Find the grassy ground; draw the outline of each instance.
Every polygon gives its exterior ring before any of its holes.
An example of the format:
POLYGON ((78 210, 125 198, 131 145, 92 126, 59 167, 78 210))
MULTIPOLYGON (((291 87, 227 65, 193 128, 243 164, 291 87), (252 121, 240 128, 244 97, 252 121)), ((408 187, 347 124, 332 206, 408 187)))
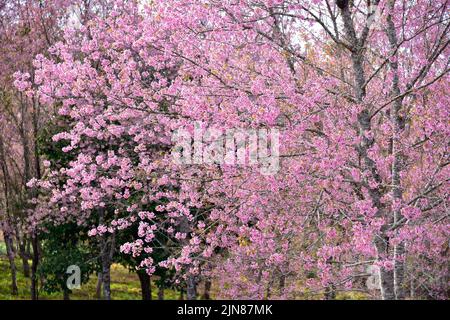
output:
MULTIPOLYGON (((16 260, 17 272, 17 280, 19 291, 18 296, 12 296, 10 284, 11 278, 9 263, 6 256, 6 248, 4 242, 0 241, 0 300, 23 299, 30 299, 30 279, 24 277, 21 267, 21 261, 16 260)), ((114 264, 111 270, 111 284, 112 298, 116 300, 141 300, 140 284, 137 275, 120 265, 114 264)), ((70 297, 72 300, 87 300, 96 299, 96 291, 97 277, 93 274, 87 284, 82 285, 81 289, 74 290, 70 297)), ((351 292, 341 292, 337 294, 336 299, 341 300, 349 299, 354 300, 366 299, 370 298, 364 293, 349 291, 351 292)), ((40 292, 39 297, 46 300, 55 300, 62 299, 62 293, 48 294, 44 292, 40 292)), ((165 299, 170 300, 178 299, 180 294, 173 290, 165 289, 165 299)), ((297 298, 301 299, 322 299, 322 294, 308 295, 297 298)), ((153 299, 157 299, 156 285, 152 285, 152 293, 153 299)), ((213 285, 212 296, 215 296, 215 289, 213 285)))
MULTIPOLYGON (((136 274, 129 271, 120 265, 114 264, 111 271, 111 286, 112 298, 116 300, 141 300, 141 295, 140 286, 138 278, 136 274)), ((21 266, 20 260, 16 262, 18 270, 17 275, 17 281, 19 290, 19 294, 16 296, 11 295, 11 276, 9 267, 9 263, 5 255, 5 251, 4 244, 0 242, 0 300, 22 300, 30 298, 30 279, 24 277, 23 272, 20 270, 21 266)), ((95 299, 97 278, 94 274, 87 283, 77 290, 73 290, 73 294, 69 297, 74 300, 88 300, 95 299)), ((39 292, 39 298, 45 300, 55 300, 62 299, 62 293, 48 294, 44 292, 39 292)), ((176 291, 170 290, 165 290, 165 299, 178 299, 179 295, 176 291)), ((152 289, 153 298, 156 299, 156 288, 153 284, 152 289)))
POLYGON ((6 255, 6 246, 4 242, 0 241, 0 256, 6 255))

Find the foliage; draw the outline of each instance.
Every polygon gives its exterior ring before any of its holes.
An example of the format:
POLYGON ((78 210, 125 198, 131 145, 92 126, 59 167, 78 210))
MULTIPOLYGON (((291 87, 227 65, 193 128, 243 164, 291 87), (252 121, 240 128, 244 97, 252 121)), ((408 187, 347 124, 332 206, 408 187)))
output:
POLYGON ((98 254, 95 249, 96 247, 89 243, 85 233, 84 240, 82 234, 80 237, 80 229, 74 223, 55 226, 49 226, 46 232, 42 238, 42 257, 39 267, 39 274, 44 280, 43 290, 48 293, 61 292, 67 289, 67 280, 70 275, 67 271, 69 266, 73 265, 80 268, 80 285, 88 282, 90 276, 97 268, 98 254))

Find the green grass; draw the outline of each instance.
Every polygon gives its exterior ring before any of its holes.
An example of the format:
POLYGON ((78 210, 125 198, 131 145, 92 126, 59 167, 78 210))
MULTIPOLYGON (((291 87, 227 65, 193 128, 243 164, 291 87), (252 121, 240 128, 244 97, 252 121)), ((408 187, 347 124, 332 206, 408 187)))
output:
MULTIPOLYGON (((141 300, 140 284, 137 275, 119 264, 113 264, 111 270, 111 286, 112 298, 115 300, 141 300)), ((17 272, 17 281, 19 290, 19 294, 16 296, 11 295, 11 279, 9 263, 5 255, 0 255, 0 300, 23 300, 30 299, 30 278, 25 278, 21 269, 22 265, 20 260, 16 260, 17 272)), ((96 275, 91 275, 90 280, 79 289, 74 289, 69 299, 76 300, 96 300, 96 289, 97 279, 96 275)), ((337 300, 362 300, 370 298, 366 294, 354 291, 347 292, 339 292, 336 297, 337 300)), ((48 294, 40 290, 39 298, 43 300, 59 300, 63 298, 62 293, 48 294)), ((178 291, 165 289, 165 299, 170 300, 177 300, 180 295, 178 291)), ((305 295, 296 298, 305 299, 318 299, 322 298, 322 293, 310 294, 306 293, 305 295)), ((157 300, 157 288, 153 283, 152 288, 152 298, 157 300)), ((214 287, 213 285, 212 296, 215 296, 214 287)))
MULTIPOLYGON (((137 275, 120 265, 114 264, 111 270, 111 292, 113 300, 141 300, 140 284, 137 275)), ((11 276, 8 259, 4 254, 0 254, 0 300, 23 300, 30 299, 30 278, 25 278, 21 269, 22 265, 19 260, 16 261, 17 271, 17 281, 19 292, 17 296, 11 295, 11 276)), ((74 289, 69 299, 78 300, 87 300, 96 299, 96 289, 97 279, 96 275, 92 275, 87 283, 82 285, 80 289, 74 289)), ((43 300, 59 300, 63 298, 62 293, 48 294, 40 290, 39 298, 43 300)), ((165 289, 165 299, 178 299, 179 293, 173 290, 165 289)), ((153 299, 157 299, 156 285, 152 285, 152 293, 153 299)), ((0 241, 0 253, 2 249, 2 244, 0 241)))
POLYGON ((5 255, 6 255, 6 246, 4 242, 0 241, 0 256, 5 255))

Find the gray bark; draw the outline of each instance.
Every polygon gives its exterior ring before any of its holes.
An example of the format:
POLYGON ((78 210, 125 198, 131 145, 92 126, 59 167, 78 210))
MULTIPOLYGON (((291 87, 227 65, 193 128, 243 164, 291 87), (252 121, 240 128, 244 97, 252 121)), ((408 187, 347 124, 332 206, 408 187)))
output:
POLYGON ((23 272, 25 277, 29 278, 30 276, 30 266, 28 261, 29 257, 29 256, 26 250, 26 240, 24 236, 24 240, 23 238, 21 242, 19 238, 18 237, 19 246, 18 244, 19 250, 19 254, 21 258, 22 262, 23 272))
MULTIPOLYGON (((40 246, 38 236, 38 232, 34 230, 31 236, 31 243, 33 251, 32 259, 31 276, 31 283, 32 299, 38 299, 38 286, 37 282, 38 278, 37 274, 37 270, 40 259, 40 246)), ((41 179, 41 175, 39 163, 39 155, 37 145, 37 118, 36 105, 37 104, 33 103, 33 108, 32 117, 33 127, 34 149, 35 176, 38 180, 41 179)), ((29 175, 31 170, 31 166, 30 159, 27 160, 25 155, 25 162, 27 181, 28 182, 30 178, 29 175)), ((24 150, 30 150, 28 143, 28 139, 25 134, 23 134, 24 140, 24 150)), ((36 196, 34 188, 29 194, 30 199, 36 196)))
MULTIPOLYGON (((403 126, 400 114, 402 103, 402 99, 397 99, 392 104, 390 115, 393 126, 392 148, 393 162, 391 170, 391 174, 392 196, 394 200, 401 203, 402 199, 402 191, 400 178, 401 164, 401 151, 400 136, 403 126)), ((396 299, 404 299, 404 268, 405 268, 403 260, 405 252, 405 248, 404 243, 399 243, 394 246, 394 289, 396 299)), ((387 17, 387 33, 390 45, 391 55, 394 55, 397 50, 398 42, 395 26, 393 22, 391 14, 389 13, 387 17)), ((395 58, 390 60, 390 67, 393 72, 393 78, 391 91, 392 97, 400 96, 399 78, 398 71, 398 64, 395 58)), ((394 225, 398 225, 402 218, 401 212, 398 209, 393 211, 394 221, 394 225)), ((389 6, 390 12, 394 9, 394 0, 389 0, 389 6)))
MULTIPOLYGON (((383 300, 395 300, 394 281, 394 274, 393 270, 389 270, 382 267, 380 267, 380 274, 379 272, 380 284, 381 296, 383 300)), ((380 259, 384 258, 389 254, 388 237, 381 237, 379 234, 374 241, 377 251, 377 258, 380 259)))
POLYGON ((8 228, 10 228, 12 223, 11 218, 9 214, 10 207, 9 202, 9 184, 10 178, 4 151, 4 147, 2 137, 0 137, 0 164, 3 176, 4 191, 6 212, 6 228, 4 228, 3 233, 5 241, 8 259, 9 261, 11 273, 11 285, 12 295, 17 295, 18 293, 16 274, 16 267, 14 259, 14 248, 13 239, 8 228))
POLYGON ((211 297, 210 293, 212 284, 210 280, 206 279, 204 285, 204 292, 202 298, 202 299, 206 300, 210 300, 211 298, 211 297))
POLYGON ((336 298, 336 288, 334 284, 330 284, 325 290, 325 300, 335 300, 336 298))
POLYGON ((186 289, 187 300, 196 300, 197 298, 197 284, 196 277, 191 275, 189 275, 186 280, 187 290, 186 289))
POLYGON ((38 241, 38 237, 36 232, 32 232, 31 239, 33 251, 32 261, 31 272, 31 299, 34 300, 38 300, 38 281, 37 270, 39 262, 39 254, 38 241))
POLYGON ((280 294, 282 294, 285 288, 286 278, 287 277, 283 274, 281 274, 279 278, 279 286, 280 294))
POLYGON ((111 265, 111 261, 109 257, 109 251, 107 248, 107 244, 104 236, 102 236, 103 240, 101 240, 102 250, 101 263, 102 261, 102 271, 103 293, 103 299, 106 300, 111 300, 111 292, 110 283, 111 279, 110 274, 111 265))
MULTIPOLYGON (((22 143, 24 166, 24 185, 32 178, 32 167, 30 144, 27 127, 26 125, 27 121, 26 116, 28 112, 25 104, 21 96, 20 100, 21 108, 21 116, 20 131, 22 143)), ((30 288, 31 292, 31 300, 37 300, 38 298, 37 268, 39 263, 38 240, 37 234, 34 230, 31 235, 31 241, 33 252, 32 258, 31 275, 31 284, 30 288)), ((27 188, 27 196, 29 199, 33 198, 33 191, 27 188)))
POLYGON ((98 272, 97 276, 98 276, 96 288, 96 297, 99 301, 102 297, 102 272, 98 272))
POLYGON ((7 254, 9 262, 11 274, 11 291, 12 295, 17 295, 18 293, 17 280, 16 276, 17 272, 16 271, 16 267, 14 259, 14 254, 12 237, 9 234, 5 233, 4 236, 7 254))
MULTIPOLYGON (((196 300, 197 298, 197 281, 196 277, 192 275, 188 275, 187 279, 186 280, 186 292, 187 300, 196 300)), ((185 217, 181 217, 180 220, 180 231, 184 233, 189 234, 190 231, 191 233, 191 227, 187 218, 185 217)))
POLYGON ((142 300, 152 300, 152 298, 151 277, 144 271, 139 271, 137 272, 139 279, 141 288, 141 292, 142 300))
MULTIPOLYGON (((363 56, 364 48, 365 35, 358 39, 354 26, 349 6, 347 4, 341 8, 341 12, 344 25, 345 35, 351 47, 351 55, 354 83, 354 90, 358 102, 363 102, 366 93, 365 84, 366 80, 363 66, 364 54, 363 56)), ((363 171, 369 174, 377 183, 381 184, 382 180, 379 174, 374 160, 369 157, 368 151, 374 143, 374 139, 366 137, 365 133, 371 131, 371 119, 369 109, 363 109, 358 116, 358 125, 361 142, 357 148, 359 155, 362 160, 363 171)), ((391 300, 395 298, 394 289, 394 280, 393 271, 384 268, 380 268, 380 283, 381 295, 383 300, 391 300)), ((383 259, 389 256, 389 238, 385 235, 389 225, 384 225, 379 234, 375 236, 374 242, 377 252, 377 259, 383 259)), ((369 194, 373 204, 378 210, 377 215, 381 217, 386 217, 386 211, 381 201, 382 193, 378 188, 370 188, 369 194)))
MULTIPOLYGON (((113 256, 115 247, 115 240, 114 233, 109 239, 106 233, 100 237, 101 262, 102 271, 103 293, 103 300, 111 300, 111 285, 110 287, 111 279, 111 273, 110 275, 112 260, 113 256)), ((102 207, 99 211, 99 222, 102 226, 105 221, 105 211, 102 207)))

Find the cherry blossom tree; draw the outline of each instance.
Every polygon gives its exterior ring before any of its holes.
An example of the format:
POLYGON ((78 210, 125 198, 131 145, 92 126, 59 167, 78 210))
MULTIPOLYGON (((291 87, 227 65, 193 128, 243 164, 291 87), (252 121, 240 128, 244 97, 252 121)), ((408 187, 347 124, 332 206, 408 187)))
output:
POLYGON ((43 54, 61 38, 63 26, 88 21, 91 14, 102 15, 107 8, 107 1, 85 1, 0 1, 0 40, 1 44, 0 55, 0 134, 2 178, 2 191, 0 216, 3 234, 6 240, 10 259, 11 270, 14 278, 14 243, 18 248, 18 252, 22 260, 24 275, 30 278, 30 267, 28 261, 32 257, 31 276, 31 294, 33 299, 37 299, 37 269, 39 261, 39 241, 38 236, 28 223, 27 219, 34 206, 27 201, 35 196, 34 190, 27 188, 26 183, 33 178, 40 179, 43 171, 38 143, 40 131, 49 120, 47 116, 52 110, 43 107, 36 98, 22 92, 33 88, 35 72, 33 61, 36 55, 43 54))
POLYGON ((66 28, 64 39, 53 46, 49 56, 36 56, 35 88, 30 89, 26 74, 18 75, 16 86, 45 105, 57 108, 60 116, 69 118, 70 128, 53 136, 54 141, 67 141, 62 151, 73 155, 73 161, 28 184, 45 190, 30 221, 36 225, 49 220, 57 224, 69 220, 92 227, 90 234, 101 239, 104 278, 108 276, 117 234, 138 223, 138 231, 133 240, 120 245, 122 253, 142 258, 139 267, 152 274, 156 267, 151 253, 158 247, 157 235, 167 237, 164 246, 171 254, 157 266, 174 270, 186 281, 188 298, 194 299, 199 278, 214 279, 225 298, 333 298, 345 291, 367 290, 361 284, 370 268, 379 280, 379 288, 369 288, 369 294, 384 299, 404 299, 407 293, 433 298, 446 298, 448 277, 448 99, 447 92, 449 18, 447 1, 372 0, 367 2, 322 0, 197 1, 163 0, 143 5, 130 1, 117 1, 108 17, 94 17, 77 28, 66 28), (194 150, 201 136, 219 150, 224 139, 207 134, 209 129, 250 131, 278 129, 280 170, 264 175, 264 162, 252 163, 252 150, 244 156, 246 163, 230 164, 204 155, 210 151, 204 148, 191 162, 175 161, 173 135, 182 130, 194 136, 193 146, 186 145, 183 151, 194 150))

